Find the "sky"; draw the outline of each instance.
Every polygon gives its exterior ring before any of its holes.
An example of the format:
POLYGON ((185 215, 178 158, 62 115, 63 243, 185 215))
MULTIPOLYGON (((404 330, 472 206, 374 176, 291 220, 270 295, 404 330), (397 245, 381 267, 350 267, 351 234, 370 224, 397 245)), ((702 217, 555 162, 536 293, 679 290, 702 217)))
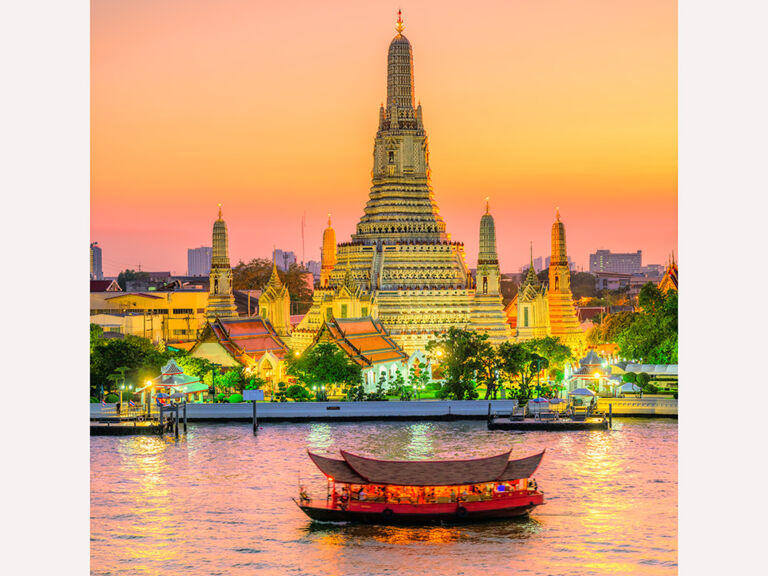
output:
POLYGON ((301 220, 305 218, 303 258, 319 260, 322 233, 331 212, 338 242, 350 239, 368 198, 379 104, 385 100, 387 51, 395 30, 398 7, 403 10, 404 34, 413 46, 416 100, 421 102, 429 143, 434 195, 453 241, 464 241, 468 266, 476 265, 479 225, 488 196, 496 224, 501 272, 516 272, 528 259, 530 241, 536 256, 549 256, 551 224, 559 206, 571 259, 587 270, 589 253, 601 248, 622 252, 643 250, 643 264, 664 263, 677 246, 677 2, 660 0, 514 0, 463 2, 447 0, 257 2, 252 0, 92 0, 91 7, 91 239, 102 247, 104 274, 113 276, 126 267, 186 273, 188 248, 209 245, 219 202, 228 226, 231 262, 270 256, 273 247, 295 251, 302 260, 301 220))

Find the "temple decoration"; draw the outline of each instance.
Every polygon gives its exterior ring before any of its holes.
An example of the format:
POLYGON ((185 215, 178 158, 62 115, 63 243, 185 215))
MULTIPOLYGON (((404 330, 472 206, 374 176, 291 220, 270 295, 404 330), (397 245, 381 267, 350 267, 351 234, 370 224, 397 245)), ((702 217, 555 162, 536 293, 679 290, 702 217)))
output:
POLYGON ((290 295, 288 289, 282 282, 279 277, 278 271, 273 256, 273 267, 271 275, 267 285, 259 298, 259 312, 261 316, 269 321, 281 337, 288 336, 292 328, 290 316, 290 295))

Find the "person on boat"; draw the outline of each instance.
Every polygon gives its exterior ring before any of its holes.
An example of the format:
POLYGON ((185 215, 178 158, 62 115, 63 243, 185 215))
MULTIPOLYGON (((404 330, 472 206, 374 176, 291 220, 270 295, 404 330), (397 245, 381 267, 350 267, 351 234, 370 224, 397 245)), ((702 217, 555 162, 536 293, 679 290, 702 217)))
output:
POLYGON ((300 496, 300 500, 303 502, 309 502, 311 499, 308 494, 305 488, 305 486, 301 485, 299 494, 300 496))
POLYGON ((368 498, 367 497, 364 486, 363 488, 362 486, 358 492, 358 500, 360 501, 364 501, 368 498))
POLYGON ((346 503, 349 499, 349 493, 346 486, 342 487, 342 491, 339 499, 342 504, 346 504, 346 503))
POLYGON ((456 500, 456 493, 455 489, 452 488, 450 494, 450 500, 451 502, 455 502, 456 500))
POLYGON ((535 480, 533 478, 529 480, 528 486, 529 490, 536 492, 537 490, 537 484, 535 480))

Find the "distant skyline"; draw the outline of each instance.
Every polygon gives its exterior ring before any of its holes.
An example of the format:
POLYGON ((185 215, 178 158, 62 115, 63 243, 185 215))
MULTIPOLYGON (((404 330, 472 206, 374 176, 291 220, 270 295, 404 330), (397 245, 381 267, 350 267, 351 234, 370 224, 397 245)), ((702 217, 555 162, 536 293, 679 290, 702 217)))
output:
POLYGON ((406 34, 413 46, 416 99, 422 103, 429 142, 434 194, 453 240, 464 241, 468 267, 476 264, 479 222, 487 195, 496 223, 501 270, 512 272, 527 260, 530 240, 536 256, 549 256, 550 230, 558 206, 566 229, 568 252, 579 268, 588 269, 588 254, 602 247, 617 252, 643 251, 643 264, 664 263, 677 244, 677 2, 628 0, 623 2, 546 0, 535 2, 421 2, 417 3, 295 2, 289 6, 232 0, 92 2, 91 59, 91 240, 102 246, 104 275, 112 276, 126 268, 186 270, 187 248, 209 245, 218 202, 223 204, 232 262, 270 256, 274 245, 302 257, 301 219, 306 212, 305 260, 317 260, 328 211, 332 213, 338 241, 348 241, 367 201, 379 102, 385 99, 387 46, 394 35, 397 8, 402 7, 406 34))

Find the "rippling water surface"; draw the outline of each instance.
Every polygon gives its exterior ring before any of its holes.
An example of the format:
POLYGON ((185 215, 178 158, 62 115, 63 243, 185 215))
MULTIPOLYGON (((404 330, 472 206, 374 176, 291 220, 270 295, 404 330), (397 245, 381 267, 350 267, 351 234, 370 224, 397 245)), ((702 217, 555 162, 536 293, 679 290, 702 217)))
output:
POLYGON ((486 576, 499 574, 554 575, 616 574, 675 574, 677 570, 677 422, 673 420, 623 419, 610 431, 556 433, 488 431, 484 422, 265 424, 255 438, 248 424, 191 425, 185 441, 150 437, 92 437, 91 442, 91 561, 93 574, 131 575, 150 574, 398 575, 455 574, 486 576), (547 502, 527 519, 462 526, 406 527, 312 524, 289 498, 296 494, 299 474, 315 495, 325 497, 325 482, 308 459, 305 450, 337 452, 342 448, 387 459, 445 458, 490 455, 511 447, 518 458, 546 448, 548 452, 535 476, 547 502))

